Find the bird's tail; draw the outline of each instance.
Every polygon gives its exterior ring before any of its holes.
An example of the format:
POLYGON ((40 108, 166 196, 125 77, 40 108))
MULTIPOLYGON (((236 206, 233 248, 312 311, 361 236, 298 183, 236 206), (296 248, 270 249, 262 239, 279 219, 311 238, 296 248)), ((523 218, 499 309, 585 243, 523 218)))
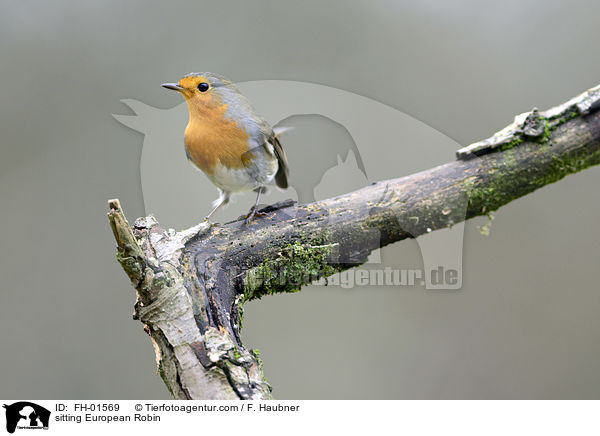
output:
POLYGON ((289 126, 284 126, 280 127, 274 127, 273 130, 275 136, 278 137, 295 129, 295 127, 289 126))

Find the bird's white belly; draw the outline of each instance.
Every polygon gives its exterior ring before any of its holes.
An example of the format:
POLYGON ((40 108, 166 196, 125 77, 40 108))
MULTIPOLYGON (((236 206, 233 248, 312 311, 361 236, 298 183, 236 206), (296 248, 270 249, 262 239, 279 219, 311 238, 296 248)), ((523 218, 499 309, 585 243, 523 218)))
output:
POLYGON ((253 165, 249 168, 232 169, 226 167, 218 162, 214 169, 213 174, 206 174, 212 182, 220 189, 227 192, 232 192, 249 191, 261 186, 271 183, 278 168, 277 160, 266 160, 258 167, 253 165))

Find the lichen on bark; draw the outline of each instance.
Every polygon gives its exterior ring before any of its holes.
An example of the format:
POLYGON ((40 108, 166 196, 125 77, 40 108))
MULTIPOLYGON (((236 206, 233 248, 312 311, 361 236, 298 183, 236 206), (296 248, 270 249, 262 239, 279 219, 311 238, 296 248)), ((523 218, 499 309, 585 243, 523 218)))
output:
POLYGON ((332 275, 340 269, 336 268, 338 243, 320 245, 303 245, 296 241, 282 250, 274 257, 267 259, 262 263, 248 270, 244 275, 243 297, 241 303, 275 293, 292 292, 299 291, 302 285, 315 281, 322 277, 332 275))

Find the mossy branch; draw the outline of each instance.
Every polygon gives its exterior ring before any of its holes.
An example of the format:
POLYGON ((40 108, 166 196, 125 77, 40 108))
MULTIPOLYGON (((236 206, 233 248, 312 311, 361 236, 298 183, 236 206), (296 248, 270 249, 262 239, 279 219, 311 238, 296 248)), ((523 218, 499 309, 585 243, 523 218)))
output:
POLYGON ((277 292, 296 292, 303 285, 363 263, 373 250, 395 242, 447 227, 476 216, 486 214, 545 185, 600 162, 600 87, 596 87, 544 113, 536 109, 515 118, 515 122, 493 136, 457 151, 458 160, 407 177, 375 183, 364 188, 338 197, 304 205, 285 202, 263 209, 269 214, 246 225, 241 221, 212 226, 203 223, 181 232, 164 231, 152 216, 139 219, 130 227, 117 200, 110 200, 109 218, 117 246, 117 257, 138 293, 134 317, 142 322, 154 342, 160 373, 174 397, 191 399, 270 398, 271 389, 264 379, 258 354, 244 347, 240 339, 242 305, 246 301, 277 292))

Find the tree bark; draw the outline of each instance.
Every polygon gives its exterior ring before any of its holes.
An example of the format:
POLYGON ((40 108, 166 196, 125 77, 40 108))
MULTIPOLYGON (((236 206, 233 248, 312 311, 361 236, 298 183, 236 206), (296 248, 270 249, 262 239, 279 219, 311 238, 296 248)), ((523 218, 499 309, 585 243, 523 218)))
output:
POLYGON ((243 346, 240 337, 244 302, 273 293, 298 291, 302 285, 364 263, 371 252, 388 244, 450 226, 467 219, 488 213, 545 185, 600 162, 600 87, 595 87, 561 105, 541 113, 536 109, 516 117, 515 122, 491 137, 457 151, 457 160, 407 177, 375 183, 352 193, 306 205, 284 202, 262 209, 267 215, 246 225, 241 220, 215 226, 204 222, 181 232, 163 229, 152 216, 138 219, 130 228, 118 200, 109 200, 109 219, 117 244, 117 257, 137 291, 134 317, 143 323, 153 342, 160 374, 173 396, 180 399, 271 399, 271 388, 264 378, 258 353, 243 346))

